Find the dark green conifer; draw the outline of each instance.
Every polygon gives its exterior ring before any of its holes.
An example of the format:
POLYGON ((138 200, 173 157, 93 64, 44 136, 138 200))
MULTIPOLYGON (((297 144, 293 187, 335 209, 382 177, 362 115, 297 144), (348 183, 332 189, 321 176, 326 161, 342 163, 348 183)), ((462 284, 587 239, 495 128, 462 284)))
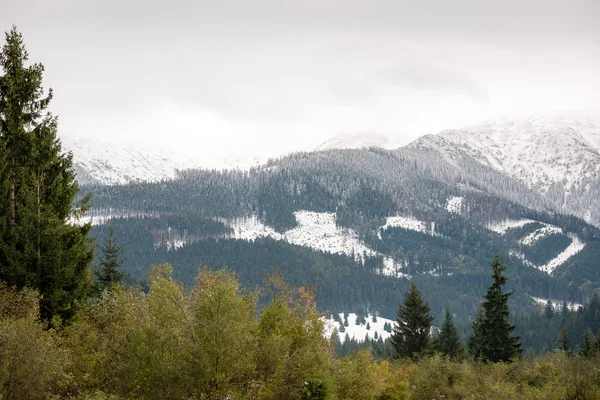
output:
POLYGON ((468 341, 468 349, 469 353, 473 358, 478 359, 482 359, 483 343, 484 334, 483 332, 483 328, 484 310, 481 306, 478 311, 472 324, 472 331, 468 341))
POLYGON ((570 351, 569 348, 569 344, 570 340, 568 336, 568 331, 566 325, 564 325, 561 331, 561 334, 558 341, 560 350, 565 351, 568 355, 570 351))
POLYGON ((477 338, 480 342, 480 353, 482 360, 493 362, 507 362, 519 356, 522 351, 519 337, 512 335, 515 326, 509 323, 508 319, 509 315, 508 300, 512 292, 504 293, 503 288, 508 279, 503 273, 506 269, 499 254, 496 254, 491 264, 493 282, 484 297, 484 301, 482 305, 483 311, 483 317, 480 322, 481 326, 479 327, 481 338, 477 338))
POLYGON ((119 269, 123 262, 120 256, 122 248, 122 246, 117 246, 114 230, 112 223, 109 227, 109 236, 106 241, 106 242, 101 248, 102 254, 102 258, 99 263, 99 267, 96 273, 98 280, 98 286, 99 290, 110 289, 119 284, 123 278, 123 274, 119 269))
POLYGON ((72 164, 72 155, 63 153, 57 135, 57 118, 46 110, 53 96, 51 88, 46 94, 42 86, 43 65, 39 64, 27 65, 28 55, 21 35, 14 26, 5 36, 6 41, 0 52, 0 172, 0 242, 0 279, 15 287, 28 286, 38 290, 41 295, 40 310, 42 318, 50 320, 55 316, 67 319, 73 315, 75 302, 88 294, 89 286, 89 265, 93 257, 93 243, 87 238, 91 224, 80 225, 69 223, 70 218, 80 216, 86 209, 87 197, 80 201, 74 213, 72 208, 78 189, 72 164))
POLYGON ((459 334, 453 322, 450 312, 446 309, 445 313, 445 317, 441 327, 439 335, 435 343, 435 349, 445 356, 449 357, 450 359, 454 359, 462 354, 462 345, 459 334))
POLYGON ((583 356, 587 358, 593 357, 596 352, 593 334, 590 328, 585 330, 583 335, 579 353, 583 356))
POLYGON ((410 357, 414 359, 418 358, 426 349, 429 342, 429 334, 433 318, 430 314, 430 306, 423 300, 422 296, 415 283, 411 281, 411 287, 405 296, 404 303, 400 305, 397 318, 397 324, 394 326, 391 340, 395 353, 395 357, 410 357))

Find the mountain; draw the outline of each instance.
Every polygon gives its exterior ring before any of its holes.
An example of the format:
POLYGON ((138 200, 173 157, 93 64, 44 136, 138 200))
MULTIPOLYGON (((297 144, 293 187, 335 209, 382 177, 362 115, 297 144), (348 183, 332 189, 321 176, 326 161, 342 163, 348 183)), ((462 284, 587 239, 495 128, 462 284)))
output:
POLYGON ((75 170, 80 184, 89 185, 95 184, 108 185, 116 185, 142 181, 156 182, 168 179, 174 179, 177 175, 177 171, 200 168, 219 169, 246 169, 262 162, 254 159, 238 160, 205 156, 190 157, 163 147, 154 147, 146 145, 114 143, 98 140, 80 138, 62 137, 61 141, 64 150, 72 152, 75 170))
POLYGON ((394 318, 398 304, 411 280, 416 281, 433 308, 433 314, 441 317, 445 308, 451 307, 460 328, 466 331, 489 282, 489 262, 498 251, 507 263, 510 289, 515 290, 513 305, 519 309, 539 307, 540 299, 581 303, 600 287, 600 271, 596 266, 600 255, 600 229, 565 210, 563 190, 571 189, 566 202, 574 211, 583 206, 576 194, 582 190, 595 191, 594 174, 586 172, 594 162, 594 124, 575 130, 573 122, 548 121, 535 123, 520 121, 507 124, 493 123, 424 137, 407 146, 390 150, 356 145, 364 139, 336 143, 353 149, 333 149, 290 154, 250 169, 201 170, 193 169, 178 172, 174 180, 84 185, 81 193, 93 192, 92 208, 88 216, 100 241, 107 236, 107 221, 111 221, 124 244, 125 272, 143 281, 151 265, 171 263, 177 278, 192 284, 199 266, 234 269, 246 287, 255 288, 275 266, 290 283, 317 285, 319 306, 332 312, 380 313, 383 317, 394 318), (527 171, 562 171, 568 178, 551 180, 528 180, 527 171), (571 161, 580 173, 575 173, 550 157, 551 152, 571 161), (520 150, 519 139, 529 147, 520 150), (526 150, 534 145, 537 151, 526 150))
POLYGON ((435 135, 424 136, 407 146, 416 150, 428 149, 438 151, 442 157, 450 162, 463 161, 469 159, 520 181, 549 201, 557 212, 575 215, 595 225, 600 227, 600 204, 597 200, 600 195, 600 121, 589 118, 567 118, 534 117, 507 121, 493 121, 456 130, 448 130, 435 135))

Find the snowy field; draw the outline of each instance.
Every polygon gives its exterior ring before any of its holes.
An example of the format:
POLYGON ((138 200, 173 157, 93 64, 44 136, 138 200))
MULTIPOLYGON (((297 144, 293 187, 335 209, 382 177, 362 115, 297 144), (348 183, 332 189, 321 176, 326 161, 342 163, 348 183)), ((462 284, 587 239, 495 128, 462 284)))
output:
POLYGON ((386 217, 386 224, 379 229, 384 230, 391 228, 396 228, 396 227, 419 232, 427 233, 427 223, 416 219, 411 217, 398 216, 386 217))
POLYGON ((506 220, 488 225, 487 228, 492 231, 502 235, 506 234, 508 230, 520 228, 528 224, 539 222, 529 219, 523 219, 519 220, 506 220))
POLYGON ((455 196, 448 198, 446 205, 446 209, 448 212, 453 213, 460 214, 461 212, 463 201, 463 197, 455 196))
MULTIPOLYGON (((342 254, 353 257, 358 261, 363 261, 365 255, 370 256, 382 255, 367 246, 352 229, 343 228, 336 225, 334 213, 323 213, 308 211, 298 211, 294 213, 298 223, 296 227, 283 233, 278 233, 272 228, 265 225, 255 217, 226 221, 227 225, 233 229, 232 238, 251 241, 259 238, 268 237, 278 240, 283 240, 289 243, 310 248, 318 251, 322 251, 334 254, 342 254)), ((410 278, 402 272, 402 266, 389 257, 384 256, 384 267, 381 273, 388 276, 410 278)))
MULTIPOLYGON (((345 332, 340 332, 339 335, 340 341, 343 343, 345 339, 345 335, 348 334, 349 338, 354 339, 359 342, 363 342, 367 334, 370 339, 375 338, 375 334, 377 331, 377 336, 382 338, 385 342, 392 334, 384 330, 384 324, 389 323, 392 327, 395 325, 395 321, 388 319, 382 318, 378 316, 376 322, 373 322, 373 315, 369 314, 365 319, 365 323, 360 325, 356 325, 357 314, 353 313, 348 313, 348 327, 344 326, 345 332), (369 325, 369 329, 367 329, 367 322, 369 325)), ((333 315, 330 315, 329 318, 322 317, 325 323, 324 336, 330 338, 335 327, 340 331, 341 325, 339 322, 334 320, 333 315)), ((344 319, 344 313, 339 314, 339 318, 343 323, 344 319)))

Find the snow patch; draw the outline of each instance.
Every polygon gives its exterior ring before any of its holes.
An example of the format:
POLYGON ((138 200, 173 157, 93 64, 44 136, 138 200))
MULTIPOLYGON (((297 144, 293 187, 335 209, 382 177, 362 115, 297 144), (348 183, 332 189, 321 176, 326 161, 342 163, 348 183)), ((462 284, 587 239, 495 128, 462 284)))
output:
POLYGON ((551 225, 546 225, 540 228, 524 237, 519 241, 520 244, 528 246, 532 246, 538 241, 544 238, 553 234, 563 234, 563 230, 558 227, 551 225))
POLYGON ((157 217, 158 215, 153 213, 133 212, 119 212, 111 210, 97 214, 91 215, 89 213, 81 217, 77 218, 72 216, 66 222, 74 225, 83 226, 89 222, 94 226, 107 224, 111 219, 118 218, 134 218, 153 217, 157 217))
POLYGON ((358 238, 357 234, 351 229, 343 228, 336 225, 334 213, 323 213, 308 211, 298 211, 294 213, 298 224, 297 226, 283 233, 278 233, 272 228, 264 224, 255 216, 247 218, 232 220, 222 220, 225 224, 232 228, 233 232, 230 236, 236 239, 251 241, 259 238, 268 237, 277 240, 283 240, 289 243, 310 248, 316 250, 336 254, 343 254, 349 256, 353 256, 356 261, 363 262, 365 257, 383 256, 383 267, 380 273, 388 276, 410 278, 410 276, 403 273, 403 264, 397 263, 391 258, 374 251, 358 238))
POLYGON ((387 217, 385 225, 380 228, 380 230, 385 230, 389 228, 393 228, 397 227, 402 228, 407 230, 411 230, 424 233, 427 233, 427 223, 416 219, 411 217, 397 216, 393 216, 391 217, 387 217))
POLYGON ((369 314, 365 319, 365 323, 358 325, 356 324, 357 314, 353 313, 348 313, 348 326, 344 326, 345 332, 339 332, 344 320, 344 314, 340 312, 339 318, 342 322, 342 324, 335 320, 333 315, 331 315, 327 318, 323 316, 324 326, 324 335, 326 338, 330 338, 335 328, 338 329, 340 341, 343 343, 347 333, 350 339, 354 339, 359 342, 363 342, 367 334, 370 339, 374 339, 375 333, 384 341, 390 337, 391 333, 384 330, 384 325, 389 323, 393 327, 396 323, 395 321, 377 316, 376 322, 373 322, 373 315, 369 314), (370 329, 367 329, 367 322, 369 325, 370 329))
POLYGON ((231 235, 232 238, 241 240, 252 241, 261 238, 269 237, 278 240, 282 240, 283 236, 272 228, 263 224, 256 216, 253 216, 248 218, 243 218, 232 220, 221 220, 227 225, 232 228, 233 231, 231 235))
POLYGON ((460 214, 462 207, 463 201, 463 197, 455 196, 448 198, 446 205, 446 210, 451 213, 453 213, 460 214))
POLYGON ((585 243, 580 240, 576 235, 572 234, 567 234, 572 241, 570 245, 562 252, 556 257, 546 264, 538 267, 537 268, 544 272, 548 273, 550 276, 556 268, 564 263, 570 258, 579 252, 585 247, 585 243))
POLYGON ((530 219, 512 220, 508 219, 503 221, 487 225, 487 229, 502 235, 506 234, 508 230, 520 228, 528 224, 538 222, 530 219))
MULTIPOLYGON (((554 310, 557 311, 561 311, 564 303, 563 301, 556 300, 552 299, 540 298, 532 296, 530 296, 534 301, 545 306, 546 305, 548 301, 550 301, 554 310)), ((579 303, 571 302, 566 302, 566 305, 569 310, 574 311, 578 310, 578 309, 583 307, 583 304, 579 303)))

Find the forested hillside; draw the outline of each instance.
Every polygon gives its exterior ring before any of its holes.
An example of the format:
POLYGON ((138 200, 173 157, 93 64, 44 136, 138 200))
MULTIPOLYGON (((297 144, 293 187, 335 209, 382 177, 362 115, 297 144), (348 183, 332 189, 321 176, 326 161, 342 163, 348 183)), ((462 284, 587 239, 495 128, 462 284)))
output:
POLYGON ((116 186, 85 187, 82 193, 93 192, 91 216, 102 223, 93 229, 102 241, 110 223, 124 243, 125 270, 137 279, 145 280, 150 265, 168 262, 174 266, 175 276, 190 285, 199 266, 218 268, 226 266, 236 271, 245 285, 255 287, 273 267, 278 266, 285 278, 296 284, 306 283, 318 285, 319 307, 336 312, 380 312, 382 316, 393 317, 398 297, 407 286, 409 278, 419 282, 432 305, 433 314, 440 320, 447 306, 456 314, 458 327, 466 334, 479 303, 481 290, 489 281, 486 266, 498 250, 506 258, 511 278, 508 285, 515 290, 514 305, 523 310, 538 307, 532 297, 582 303, 599 284, 595 258, 598 251, 599 230, 574 217, 557 214, 545 200, 518 181, 475 164, 468 175, 468 163, 461 169, 438 158, 435 153, 404 150, 363 149, 294 154, 248 171, 227 170, 221 171, 193 170, 180 172, 177 180, 116 186), (327 238, 317 236, 318 226, 307 228, 299 225, 297 218, 309 211, 323 216, 333 213, 342 241, 353 247, 335 249, 319 244, 327 238), (295 239, 297 230, 307 237, 300 241, 295 239))

